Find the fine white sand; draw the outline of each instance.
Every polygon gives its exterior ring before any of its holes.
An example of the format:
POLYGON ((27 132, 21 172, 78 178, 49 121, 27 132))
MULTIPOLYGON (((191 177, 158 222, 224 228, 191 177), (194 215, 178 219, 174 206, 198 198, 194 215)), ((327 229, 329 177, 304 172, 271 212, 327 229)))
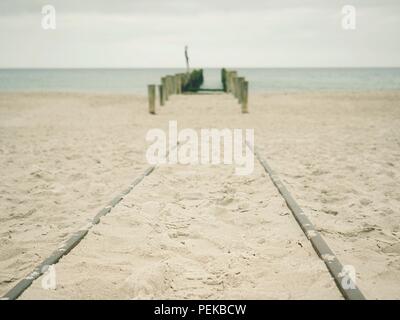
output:
MULTIPOLYGON (((228 95, 195 95, 175 96, 154 116, 148 115, 146 97, 125 95, 66 94, 59 93, 0 94, 0 174, 0 294, 4 293, 75 231, 147 168, 145 134, 150 127, 167 128, 169 120, 178 120, 178 128, 255 128, 256 145, 276 171, 343 263, 353 265, 357 272, 357 283, 368 298, 400 298, 400 185, 399 181, 400 135, 400 92, 380 93, 279 93, 250 95, 250 114, 242 115, 234 98, 228 95)), ((92 230, 82 242, 56 265, 57 290, 43 290, 39 278, 22 298, 188 298, 333 299, 341 297, 322 261, 316 255, 268 177, 256 162, 254 174, 244 177, 235 176, 233 166, 161 166, 138 186, 92 230)))

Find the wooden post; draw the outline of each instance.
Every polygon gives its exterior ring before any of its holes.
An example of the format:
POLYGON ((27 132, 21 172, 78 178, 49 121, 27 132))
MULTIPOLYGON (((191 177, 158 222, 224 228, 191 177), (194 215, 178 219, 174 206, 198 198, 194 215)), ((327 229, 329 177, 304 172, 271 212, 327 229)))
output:
POLYGON ((242 113, 248 113, 248 81, 243 81, 243 88, 242 105, 242 113))
POLYGON ((163 85, 158 85, 159 92, 159 96, 160 106, 163 106, 164 104, 164 100, 163 85))
POLYGON ((174 93, 175 95, 175 85, 174 76, 170 76, 169 79, 169 80, 171 84, 171 97, 174 93))
POLYGON ((181 83, 181 93, 183 93, 183 88, 185 84, 185 74, 181 73, 180 75, 181 83))
POLYGON ((232 84, 233 82, 233 75, 234 77, 233 71, 229 71, 228 74, 228 92, 231 93, 233 92, 232 84))
POLYGON ((167 75, 165 78, 165 84, 166 82, 165 89, 166 101, 169 100, 169 80, 167 75))
POLYGON ((226 88, 226 92, 229 92, 229 85, 230 71, 225 71, 225 78, 226 88))
POLYGON ((148 91, 149 109, 149 113, 151 114, 155 114, 155 106, 156 90, 156 86, 154 85, 148 85, 148 91))
POLYGON ((188 75, 189 74, 186 73, 182 74, 182 92, 184 92, 183 90, 185 85, 187 84, 188 79, 188 75))
POLYGON ((237 73, 236 71, 232 71, 231 73, 230 84, 230 88, 232 93, 236 98, 236 90, 235 92, 236 86, 236 81, 237 73))
POLYGON ((170 77, 168 74, 166 77, 166 87, 167 99, 168 101, 171 94, 171 84, 170 77))
POLYGON ((221 69, 221 80, 223 87, 224 91, 227 92, 227 72, 225 68, 221 69))
POLYGON ((176 88, 175 82, 175 78, 172 74, 172 76, 170 76, 171 86, 171 95, 172 95, 176 94, 176 90, 175 86, 176 88))
POLYGON ((177 74, 175 74, 173 78, 174 82, 175 92, 175 94, 179 94, 179 75, 177 74))
POLYGON ((238 103, 241 104, 242 87, 242 79, 244 78, 239 77, 238 80, 238 93, 237 95, 238 103))
POLYGON ((237 77, 235 77, 234 85, 234 89, 235 95, 234 93, 235 98, 237 98, 238 100, 239 94, 239 78, 237 77))
POLYGON ((181 74, 178 74, 176 75, 177 79, 177 93, 180 94, 182 93, 182 78, 181 74))
POLYGON ((239 104, 240 103, 242 103, 243 97, 243 82, 245 81, 243 77, 239 77, 238 80, 238 96, 237 96, 239 104))
POLYGON ((163 77, 161 80, 161 81, 163 88, 163 99, 164 105, 165 103, 168 99, 167 92, 167 84, 166 77, 163 77))

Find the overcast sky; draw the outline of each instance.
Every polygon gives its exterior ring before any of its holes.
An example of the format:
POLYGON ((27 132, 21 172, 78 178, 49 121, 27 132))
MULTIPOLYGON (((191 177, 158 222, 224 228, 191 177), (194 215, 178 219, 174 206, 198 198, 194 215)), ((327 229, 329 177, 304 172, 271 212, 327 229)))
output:
POLYGON ((188 43, 192 66, 211 67, 311 67, 364 66, 400 66, 400 0, 246 0, 50 0, 0 0, 0 67, 68 68, 73 67, 185 67, 183 48, 188 43), (41 25, 42 15, 42 5, 52 4, 56 10, 57 30, 43 30, 41 25), (356 30, 342 30, 342 10, 343 5, 352 5, 356 7, 357 19, 356 30))

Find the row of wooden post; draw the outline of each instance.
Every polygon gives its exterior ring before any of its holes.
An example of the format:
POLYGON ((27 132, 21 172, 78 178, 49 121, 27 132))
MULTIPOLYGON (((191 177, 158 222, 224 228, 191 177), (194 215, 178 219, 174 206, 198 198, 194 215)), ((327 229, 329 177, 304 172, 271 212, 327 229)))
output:
POLYGON ((226 92, 232 93, 241 105, 242 113, 248 113, 248 95, 249 85, 247 80, 243 77, 238 77, 237 71, 225 70, 225 80, 226 92))
MULTIPOLYGON (((184 73, 179 73, 181 74, 169 75, 161 78, 161 83, 158 87, 159 105, 164 106, 167 100, 168 101, 170 96, 174 94, 182 94, 183 90, 185 84, 188 80, 189 75, 184 73)), ((156 85, 148 85, 149 113, 154 114, 156 113, 156 85)))
MULTIPOLYGON (((249 84, 244 77, 238 77, 237 71, 227 70, 223 69, 224 77, 223 75, 225 91, 229 93, 232 93, 241 105, 241 109, 242 113, 248 113, 248 98, 249 84)), ((159 105, 162 106, 168 101, 170 96, 174 94, 181 94, 190 77, 190 74, 180 73, 181 74, 169 75, 161 78, 161 83, 158 87, 159 105)), ((148 85, 149 113, 154 114, 156 113, 156 85, 148 85)))

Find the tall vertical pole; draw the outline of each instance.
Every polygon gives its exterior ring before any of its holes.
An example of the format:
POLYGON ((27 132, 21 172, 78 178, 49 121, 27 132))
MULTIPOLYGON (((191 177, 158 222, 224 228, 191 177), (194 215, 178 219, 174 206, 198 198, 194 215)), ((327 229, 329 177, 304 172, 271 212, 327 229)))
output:
POLYGON ((190 72, 189 59, 188 51, 188 47, 186 44, 185 48, 185 52, 186 66, 186 72, 188 73, 190 72))

